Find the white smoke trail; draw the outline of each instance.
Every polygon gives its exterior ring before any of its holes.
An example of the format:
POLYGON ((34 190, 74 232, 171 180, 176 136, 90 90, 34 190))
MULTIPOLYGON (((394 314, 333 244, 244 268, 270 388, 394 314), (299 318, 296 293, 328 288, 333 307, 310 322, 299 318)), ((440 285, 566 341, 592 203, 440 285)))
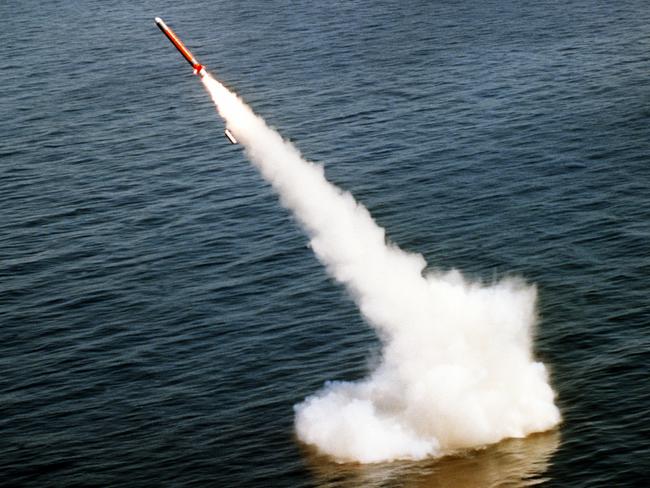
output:
POLYGON ((330 382, 319 392, 295 406, 295 426, 298 437, 339 461, 375 462, 443 455, 461 448, 476 447, 553 428, 561 421, 544 365, 532 357, 532 331, 535 321, 536 288, 511 279, 489 286, 469 283, 457 272, 424 276, 425 262, 422 255, 407 253, 386 241, 385 232, 374 222, 366 208, 326 180, 321 166, 304 160, 298 151, 209 74, 202 80, 228 127, 245 149, 246 154, 279 194, 283 205, 291 209, 310 237, 313 250, 332 276, 350 291, 366 320, 377 332, 383 343, 381 365, 367 378, 358 382, 330 382))

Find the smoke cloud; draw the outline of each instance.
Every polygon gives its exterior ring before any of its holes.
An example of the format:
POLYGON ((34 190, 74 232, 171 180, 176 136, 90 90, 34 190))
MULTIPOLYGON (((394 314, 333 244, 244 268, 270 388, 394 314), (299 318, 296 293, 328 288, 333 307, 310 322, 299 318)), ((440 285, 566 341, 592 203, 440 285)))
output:
POLYGON ((313 251, 334 279, 343 284, 357 303, 361 313, 383 342, 380 365, 365 379, 355 382, 329 382, 319 391, 295 406, 295 428, 299 439, 341 462, 371 463, 399 459, 420 459, 493 443, 551 429, 561 421, 545 366, 534 359, 532 352, 536 288, 512 278, 488 286, 467 281, 458 271, 425 275, 426 262, 420 254, 407 253, 387 241, 385 231, 375 223, 367 209, 349 194, 326 181, 322 166, 305 160, 294 146, 284 140, 236 96, 207 74, 202 80, 228 127, 244 148, 248 157, 277 192, 283 205, 290 209, 308 234, 313 251))

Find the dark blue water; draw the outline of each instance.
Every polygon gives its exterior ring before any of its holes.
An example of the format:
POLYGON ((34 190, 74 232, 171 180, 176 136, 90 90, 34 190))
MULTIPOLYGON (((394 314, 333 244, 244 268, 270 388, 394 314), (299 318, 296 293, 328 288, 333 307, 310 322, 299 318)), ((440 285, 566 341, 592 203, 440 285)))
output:
POLYGON ((631 486, 648 478, 650 322, 650 6, 642 1, 439 2, 206 2, 2 2, 0 172, 0 483, 6 486, 398 486, 421 487, 520 486, 543 481, 549 486, 631 486), (439 460, 361 466, 336 464, 299 444, 293 436, 293 406, 330 379, 362 379, 380 346, 341 287, 331 281, 306 245, 307 239, 237 147, 228 145, 211 101, 187 65, 152 23, 157 14, 175 28, 201 61, 312 160, 323 162, 329 179, 356 195, 401 248, 423 254, 434 270, 455 268, 485 281, 514 274, 536 284, 540 295, 536 353, 550 368, 564 422, 557 431, 439 460))

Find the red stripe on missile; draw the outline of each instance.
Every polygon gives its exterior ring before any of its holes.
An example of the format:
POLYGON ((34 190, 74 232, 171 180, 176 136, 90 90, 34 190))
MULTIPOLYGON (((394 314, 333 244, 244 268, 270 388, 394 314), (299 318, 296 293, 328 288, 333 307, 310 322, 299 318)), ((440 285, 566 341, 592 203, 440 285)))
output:
POLYGON ((201 77, 205 75, 204 67, 197 61, 189 50, 171 29, 165 23, 161 18, 157 17, 156 16, 155 21, 156 24, 171 42, 194 69, 194 73, 200 75, 201 77))

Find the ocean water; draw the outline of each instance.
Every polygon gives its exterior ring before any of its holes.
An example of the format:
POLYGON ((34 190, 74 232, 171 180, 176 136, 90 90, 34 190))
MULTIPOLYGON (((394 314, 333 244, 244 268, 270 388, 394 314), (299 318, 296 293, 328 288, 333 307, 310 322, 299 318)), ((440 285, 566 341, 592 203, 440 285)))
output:
POLYGON ((641 1, 495 2, 440 1, 408 3, 352 0, 336 2, 111 2, 2 2, 5 40, 0 46, 2 79, 0 161, 0 483, 5 486, 397 486, 420 487, 525 486, 632 486, 647 479, 650 336, 650 85, 650 6, 641 1), (166 20, 217 78, 233 89, 310 160, 322 163, 329 180, 354 194, 400 248, 423 254, 432 271, 456 269, 485 283, 513 275, 537 286, 539 298, 534 353, 548 367, 564 422, 556 430, 438 459, 371 464, 337 463, 297 441, 293 407, 330 380, 359 380, 375 365, 381 344, 343 288, 326 274, 296 222, 238 148, 222 137, 223 124, 201 84, 152 22, 157 14, 166 20))

